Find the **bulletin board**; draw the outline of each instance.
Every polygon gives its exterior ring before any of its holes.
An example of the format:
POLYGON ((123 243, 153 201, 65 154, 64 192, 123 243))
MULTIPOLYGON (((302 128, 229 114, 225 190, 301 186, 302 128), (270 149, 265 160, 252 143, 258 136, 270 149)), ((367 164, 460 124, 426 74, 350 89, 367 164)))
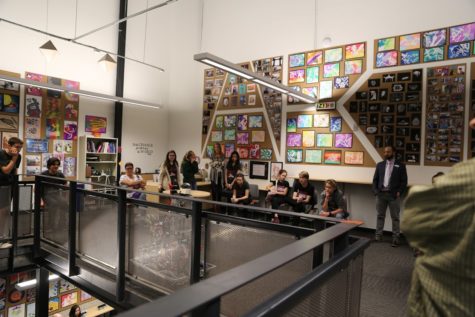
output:
POLYGON ((450 166, 463 160, 463 156, 465 123, 465 108, 466 64, 458 64, 435 67, 427 69, 426 123, 426 134, 425 145, 426 150, 424 164, 431 166, 450 166))
POLYGON ((408 65, 448 60, 463 58, 467 58, 475 55, 475 22, 471 23, 409 34, 394 36, 374 40, 374 68, 379 68, 408 65))
MULTIPOLYGON (((0 80, 0 131, 1 145, 2 149, 7 146, 9 138, 14 137, 18 137, 19 129, 19 118, 20 96, 20 88, 19 84, 0 80)), ((20 74, 6 71, 0 70, 0 74, 12 77, 16 77, 20 78, 20 74)))
POLYGON ((33 270, 28 272, 23 272, 9 275, 0 279, 0 315, 5 317, 14 316, 33 316, 27 313, 35 312, 35 287, 22 291, 16 290, 15 284, 36 278, 33 270))
MULTIPOLYGON (((37 174, 47 169, 46 163, 49 158, 54 156, 60 159, 61 163, 60 169, 68 179, 76 179, 77 153, 78 124, 79 112, 79 96, 62 92, 52 90, 42 89, 35 87, 25 86, 24 137, 25 144, 23 149, 25 156, 24 174, 29 175, 37 174)), ((79 89, 79 82, 57 78, 29 72, 25 72, 25 78, 30 80, 57 85, 73 89, 79 89)))
MULTIPOLYGON (((471 64, 471 81, 470 85, 471 89, 471 94, 470 113, 469 120, 470 120, 475 117, 475 62, 471 64)), ((470 139, 468 155, 470 159, 475 157, 475 129, 471 129, 470 132, 470 139)))
POLYGON ((336 165, 358 167, 374 167, 375 163, 371 156, 367 153, 364 147, 347 124, 336 110, 331 110, 327 111, 299 112, 287 112, 286 141, 286 162, 293 164, 311 164, 336 165))
POLYGON ((407 164, 420 165, 421 147, 422 105, 422 68, 402 71, 373 74, 344 105, 360 128, 364 132, 381 156, 385 146, 395 146, 397 159, 407 164))
MULTIPOLYGON (((360 42, 351 44, 316 50, 301 52, 289 55, 288 66, 288 85, 295 90, 326 102, 331 101, 338 101, 366 70, 366 42, 360 42)), ((298 99, 288 96, 287 105, 304 103, 298 99)))

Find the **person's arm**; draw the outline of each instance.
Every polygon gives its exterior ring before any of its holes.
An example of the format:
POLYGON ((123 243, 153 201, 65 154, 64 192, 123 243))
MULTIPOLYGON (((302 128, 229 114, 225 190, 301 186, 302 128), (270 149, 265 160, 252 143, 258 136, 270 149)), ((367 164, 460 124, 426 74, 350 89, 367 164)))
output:
POLYGON ((17 167, 17 160, 19 159, 19 155, 14 147, 10 152, 9 154, 13 157, 12 158, 9 162, 9 163, 4 166, 1 166, 1 170, 3 174, 7 174, 6 175, 11 173, 11 171, 17 167))
POLYGON ((132 180, 126 177, 122 178, 121 177, 120 184, 126 185, 130 187, 137 185, 141 183, 141 180, 132 180))
POLYGON ((276 193, 277 195, 286 196, 287 196, 289 188, 290 187, 285 187, 284 191, 278 192, 277 190, 276 193))
POLYGON ((199 172, 199 168, 198 163, 197 161, 193 161, 191 164, 191 172, 193 175, 199 172))
POLYGON ((373 192, 375 195, 378 194, 379 190, 378 191, 379 177, 378 167, 379 163, 378 165, 377 163, 375 171, 373 178, 372 187, 373 192))
POLYGON ((163 188, 163 182, 168 173, 167 168, 166 170, 166 166, 163 162, 161 166, 160 166, 159 183, 158 187, 160 191, 161 188, 163 188))
POLYGON ((237 197, 236 199, 237 195, 237 191, 234 187, 232 190, 232 192, 233 192, 231 200, 234 204, 235 203, 237 202, 237 197))
POLYGON ((237 199, 237 201, 247 200, 249 198, 249 194, 250 190, 248 189, 246 189, 245 192, 244 196, 237 199))

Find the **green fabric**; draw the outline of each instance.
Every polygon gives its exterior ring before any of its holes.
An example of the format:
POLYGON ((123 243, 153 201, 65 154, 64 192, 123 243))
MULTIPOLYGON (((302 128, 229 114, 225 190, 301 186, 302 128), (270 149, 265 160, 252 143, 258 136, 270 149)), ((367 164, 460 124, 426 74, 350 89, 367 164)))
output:
POLYGON ((402 221, 402 230, 412 246, 424 253, 416 259, 412 280, 412 287, 408 302, 409 316, 475 316, 475 158, 457 165, 447 175, 437 178, 435 184, 430 186, 414 186, 410 191, 405 204, 404 213, 402 221))

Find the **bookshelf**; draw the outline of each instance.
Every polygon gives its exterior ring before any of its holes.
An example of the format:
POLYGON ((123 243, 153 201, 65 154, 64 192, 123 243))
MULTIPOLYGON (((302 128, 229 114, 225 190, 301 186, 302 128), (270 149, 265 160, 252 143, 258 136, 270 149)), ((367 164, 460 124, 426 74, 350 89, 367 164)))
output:
POLYGON ((114 176, 116 180, 117 166, 117 139, 115 138, 80 136, 79 139, 78 168, 78 179, 86 181, 89 177, 94 183, 100 175, 114 176), (88 175, 88 167, 91 167, 91 176, 88 175))

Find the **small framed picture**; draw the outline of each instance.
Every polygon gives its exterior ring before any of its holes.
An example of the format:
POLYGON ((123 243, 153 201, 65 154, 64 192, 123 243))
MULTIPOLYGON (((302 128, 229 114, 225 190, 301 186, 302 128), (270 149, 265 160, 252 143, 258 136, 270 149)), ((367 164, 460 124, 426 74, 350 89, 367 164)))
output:
POLYGON ((251 161, 250 164, 250 173, 249 177, 252 179, 268 179, 268 164, 267 162, 257 161, 251 161))
POLYGON ((270 181, 274 181, 278 179, 279 171, 283 169, 283 162, 271 162, 270 165, 271 166, 270 169, 271 170, 270 177, 270 181))

